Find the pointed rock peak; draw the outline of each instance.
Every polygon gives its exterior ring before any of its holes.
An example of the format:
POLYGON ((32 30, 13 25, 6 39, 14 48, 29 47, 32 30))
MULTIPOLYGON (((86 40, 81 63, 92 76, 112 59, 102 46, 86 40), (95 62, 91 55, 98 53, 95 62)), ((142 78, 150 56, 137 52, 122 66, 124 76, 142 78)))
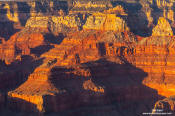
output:
POLYGON ((164 17, 160 17, 158 20, 158 21, 157 25, 153 28, 152 35, 153 36, 173 36, 173 32, 171 27, 168 21, 168 19, 167 21, 164 17))

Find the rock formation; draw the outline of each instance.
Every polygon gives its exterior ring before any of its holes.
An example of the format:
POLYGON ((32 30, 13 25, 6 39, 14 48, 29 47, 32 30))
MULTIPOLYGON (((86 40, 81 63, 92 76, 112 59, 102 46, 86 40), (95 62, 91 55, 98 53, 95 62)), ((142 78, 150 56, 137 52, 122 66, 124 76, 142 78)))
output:
MULTIPOLYGON (((145 112, 156 112, 156 109, 162 109, 165 111, 174 113, 174 108, 175 82, 174 84, 175 76, 175 64, 174 57, 175 38, 173 34, 173 28, 169 22, 170 17, 159 17, 157 22, 155 16, 155 9, 161 9, 167 7, 172 7, 172 1, 134 1, 130 1, 126 0, 122 2, 108 2, 100 3, 103 1, 85 1, 73 2, 69 1, 71 5, 67 10, 61 9, 56 9, 56 3, 59 1, 35 1, 24 3, 31 7, 29 11, 30 17, 28 17, 24 27, 19 30, 14 31, 9 35, 4 37, 3 30, 0 31, 0 94, 0 109, 6 108, 17 116, 18 112, 26 115, 29 111, 33 115, 42 115, 46 116, 55 115, 70 115, 83 116, 89 115, 134 116, 141 115, 145 112), (137 32, 146 33, 146 37, 142 36, 137 32), (141 9, 133 9, 141 5, 141 9), (152 35, 148 33, 151 29, 152 35), (140 24, 145 24, 141 28, 140 24), (132 26, 135 26, 134 30, 132 26)), ((15 17, 11 14, 6 17, 13 24, 15 17)), ((5 110, 1 112, 2 116, 10 113, 5 110)), ((20 23, 20 13, 18 13, 18 20, 20 23)), ((2 28, 4 23, 1 21, 0 25, 2 28)), ((4 2, 7 4, 11 7, 10 2, 4 2)), ((62 1, 64 6, 68 3, 62 1)), ((157 11, 158 15, 162 13, 157 11)))
POLYGON ((104 13, 112 14, 123 15, 127 15, 127 14, 124 9, 121 5, 118 5, 113 8, 110 8, 106 10, 104 10, 104 13))
POLYGON ((19 22, 18 14, 16 8, 17 10, 17 4, 14 4, 14 10, 15 8, 13 15, 10 11, 10 7, 9 4, 5 4, 4 8, 7 9, 7 14, 6 15, 9 20, 15 22, 19 22))
POLYGON ((157 24, 153 29, 152 34, 152 36, 173 36, 173 32, 171 27, 169 23, 165 18, 161 17, 160 17, 157 24))
POLYGON ((67 28, 65 27, 72 28, 78 28, 87 29, 104 30, 111 30, 121 32, 126 31, 130 30, 129 29, 126 23, 121 17, 117 17, 116 14, 97 13, 95 13, 87 17, 86 21, 83 25, 83 20, 77 15, 58 16, 54 16, 50 17, 46 16, 35 17, 31 17, 27 22, 25 27, 40 28, 48 28, 51 30, 64 30, 60 28, 61 26, 59 25, 63 25, 64 27, 62 28, 67 28))
POLYGON ((59 33, 59 30, 64 30, 64 28, 77 28, 81 27, 81 22, 78 16, 76 15, 71 15, 69 16, 54 16, 50 17, 46 16, 35 17, 31 17, 27 22, 25 26, 25 27, 38 28, 44 28, 52 30, 52 31, 57 30, 58 30, 59 33))
POLYGON ((17 54, 24 55, 29 55, 31 52, 31 48, 33 48, 44 45, 45 44, 44 39, 42 34, 38 33, 30 33, 32 34, 24 33, 17 33, 11 37, 8 41, 4 42, 0 45, 1 49, 1 60, 5 60, 6 64, 10 64, 15 59, 17 54))
POLYGON ((88 29, 103 30, 111 30, 121 32, 127 31, 130 29, 127 26, 126 22, 121 18, 116 16, 115 14, 109 14, 97 13, 95 14, 94 14, 88 17, 86 22, 84 26, 83 24, 83 29, 88 29))

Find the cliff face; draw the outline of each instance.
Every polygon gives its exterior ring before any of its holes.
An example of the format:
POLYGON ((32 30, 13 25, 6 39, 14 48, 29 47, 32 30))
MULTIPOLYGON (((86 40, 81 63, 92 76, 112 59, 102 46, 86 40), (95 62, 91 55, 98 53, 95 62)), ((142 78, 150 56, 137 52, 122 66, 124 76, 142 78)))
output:
POLYGON ((104 30, 111 30, 119 32, 129 31, 129 27, 128 29, 126 22, 121 18, 116 16, 116 14, 104 14, 98 13, 100 14, 95 13, 97 14, 94 14, 88 17, 86 22, 84 26, 83 24, 83 29, 89 29, 104 30))
MULTIPOLYGON (((143 112, 146 106, 153 104, 155 100, 159 98, 156 92, 150 89, 147 89, 143 84, 142 86, 140 78, 144 78, 147 74, 131 65, 129 62, 133 61, 133 57, 129 56, 134 54, 134 49, 130 45, 131 49, 123 46, 127 46, 131 43, 137 42, 136 37, 126 31, 124 35, 116 32, 100 32, 93 30, 94 31, 78 32, 68 35, 59 45, 55 44, 53 48, 46 52, 42 54, 39 58, 46 58, 43 60, 43 64, 34 69, 33 73, 29 75, 27 80, 21 85, 12 91, 8 92, 8 107, 15 110, 19 109, 25 111, 30 109, 30 111, 43 112, 47 112, 52 111, 56 112, 63 111, 67 109, 83 106, 90 106, 93 104, 101 105, 105 104, 109 104, 113 101, 117 102, 121 102, 121 105, 124 105, 123 100, 141 103, 143 99, 150 99, 154 94, 154 99, 149 104, 145 103, 141 106, 138 112, 129 111, 134 115, 143 112), (147 95, 147 96, 142 93, 142 89, 152 94, 147 95), (107 39, 110 34, 114 38, 107 39), (28 102, 34 105, 27 105, 27 101, 28 102), (123 77, 127 77, 121 80, 119 79, 123 77), (79 99, 78 101, 74 100, 78 97, 79 99), (141 95, 145 97, 136 97, 141 95), (137 91, 133 95, 133 91, 137 91), (134 79, 129 80, 134 76, 134 79), (72 65, 76 65, 74 66, 70 67, 72 65), (139 75, 135 77, 134 75, 139 75), (114 98, 111 96, 116 96, 114 98), (21 106, 26 106, 22 108, 21 106), (112 45, 109 43, 113 43, 112 45), (132 75, 131 77, 128 75, 132 75)), ((25 40, 25 38, 22 39, 18 38, 15 44, 20 49, 26 53, 28 53, 23 55, 31 55, 30 52, 26 52, 26 49, 31 50, 26 46, 30 46, 30 44, 21 44, 25 46, 20 46, 20 40, 25 40)), ((36 47, 41 44, 39 40, 39 44, 33 47, 36 47)), ((34 36, 31 40, 33 39, 38 37, 34 36)), ((12 39, 8 40, 12 42, 12 39)), ((128 105, 123 107, 129 107, 128 105)))
POLYGON ((153 28, 152 36, 173 36, 173 32, 171 27, 168 21, 164 18, 160 17, 156 26, 156 27, 153 28))
POLYGON ((47 17, 49 16, 32 17, 28 20, 25 26, 25 27, 38 28, 47 28, 51 30, 63 30, 59 27, 62 27, 59 25, 63 25, 62 29, 63 27, 67 28, 65 27, 72 28, 77 28, 81 27, 81 23, 80 18, 76 15, 71 15, 69 16, 57 16, 47 17))
POLYGON ((45 44, 44 39, 42 34, 38 33, 34 33, 30 34, 26 33, 16 33, 16 34, 12 36, 9 40, 4 42, 0 45, 1 51, 0 50, 1 54, 1 59, 5 61, 7 65, 8 64, 9 64, 14 61, 18 54, 19 55, 27 55, 31 54, 31 48, 35 48, 39 46, 41 46, 45 44))
MULTIPOLYGON (((111 14, 99 13, 95 13, 93 14, 87 17, 87 18, 83 20, 80 16, 76 15, 58 16, 46 17, 48 16, 35 17, 31 17, 27 22, 25 27, 29 27, 36 28, 34 27, 44 28, 48 28, 51 30, 59 30, 60 26, 60 25, 64 25, 63 29, 64 28, 68 27, 69 28, 75 28, 89 30, 87 29, 104 30, 111 30, 121 32, 125 31, 129 31, 129 27, 128 29, 126 22, 120 17, 117 17, 116 14, 111 14)), ((60 30, 62 30, 61 28, 60 30)))
MULTIPOLYGON (((0 37, 0 57, 1 61, 0 74, 0 90, 4 94, 0 95, 0 100, 2 107, 6 107, 12 110, 30 112, 38 112, 38 115, 50 115, 49 112, 54 112, 62 115, 93 115, 97 114, 102 115, 108 115, 110 111, 112 116, 131 116, 142 115, 143 112, 152 112, 153 107, 163 109, 174 110, 174 100, 168 98, 164 100, 161 99, 175 94, 174 77, 175 73, 174 50, 175 37, 173 35, 173 28, 167 17, 159 17, 154 26, 155 17, 151 15, 154 11, 152 5, 156 4, 158 9, 171 6, 170 2, 152 1, 140 1, 143 7, 136 12, 137 16, 142 19, 148 19, 144 33, 151 31, 151 35, 147 33, 147 37, 140 36, 136 34, 130 24, 132 20, 136 22, 131 24, 136 26, 137 30, 139 29, 137 25, 142 24, 135 19, 134 14, 132 18, 130 12, 128 12, 124 6, 118 5, 114 8, 106 9, 100 12, 93 11, 88 14, 81 13, 65 14, 61 10, 59 15, 45 15, 44 12, 34 12, 27 21, 24 28, 17 32, 7 39, 0 37), (70 110, 70 113, 63 113, 70 110)), ((32 10, 37 10, 38 2, 31 2, 32 10)), ((96 7, 98 3, 90 4, 85 8, 96 7)), ((84 3, 79 3, 73 7, 84 7, 84 3)), ((48 3, 53 7, 54 3, 48 3)), ((12 22, 16 22, 13 18, 12 22)))
POLYGON ((22 106, 27 103, 20 102, 19 98, 20 99, 32 103, 36 107, 24 105, 28 109, 20 108, 25 111, 25 110, 29 109, 32 111, 37 111, 41 112, 48 111, 52 111, 57 112, 74 107, 78 107, 82 105, 103 104, 109 104, 113 101, 119 102, 123 105, 122 99, 140 103, 142 99, 150 99, 153 94, 154 98, 153 101, 148 104, 144 103, 139 111, 135 113, 131 111, 133 115, 141 113, 146 105, 150 105, 154 103, 154 101, 159 98, 158 94, 155 91, 145 87, 141 82, 142 78, 148 75, 141 70, 142 69, 138 69, 129 63, 134 63, 134 59, 135 51, 134 47, 137 40, 135 36, 130 33, 125 32, 123 36, 118 33, 114 32, 87 31, 85 32, 79 32, 68 35, 61 43, 60 45, 54 45, 54 47, 40 56, 41 58, 44 57, 43 64, 39 66, 28 76, 28 80, 14 90, 8 93, 9 98, 9 108, 14 109, 19 107, 15 106, 22 106), (108 36, 113 34, 118 36, 114 36, 111 40, 106 38, 105 35, 108 36), (144 95, 144 93, 140 92, 142 89, 152 94, 144 95), (76 97, 80 97, 79 101, 74 102, 76 97), (115 98, 111 97, 111 94, 116 96, 115 98), (126 78, 120 80, 124 75, 126 78), (71 101, 68 103, 65 104, 65 101, 71 101), (136 97, 141 95, 145 97, 136 97), (94 101, 91 101, 90 98, 93 98, 94 101), (15 101, 16 104, 10 104, 15 101), (133 91, 137 91, 133 95, 133 91), (133 76, 137 74, 137 77, 133 76), (118 95, 119 92, 122 95, 118 95), (54 104, 51 106, 48 104, 54 104), (111 86, 108 87, 109 83, 111 86), (130 79, 132 77, 135 79, 130 79), (110 43, 114 43, 111 45, 110 43), (107 96, 107 100, 105 99, 107 96))
MULTIPOLYGON (((9 4, 5 4, 4 9, 7 9, 7 12, 6 17, 7 17, 9 21, 18 22, 19 22, 17 10, 14 10, 14 14, 13 15, 10 11, 10 5, 9 4)), ((14 4, 13 8, 14 6, 14 9, 17 9, 17 4, 14 4)))
POLYGON ((159 93, 160 94, 164 96, 169 96, 174 94, 173 86, 173 82, 172 84, 174 78, 173 75, 174 75, 173 70, 174 61, 172 60, 174 57, 174 52, 173 47, 169 46, 168 48, 165 44, 164 46, 162 45, 154 46, 156 45, 149 45, 145 46, 138 46, 136 50, 137 50, 136 53, 136 66, 140 67, 142 69, 146 72, 148 73, 148 77, 144 79, 143 83, 148 86, 152 88, 155 88, 159 93))
POLYGON ((128 19, 128 26, 130 27, 131 31, 138 35, 143 36, 147 36, 147 37, 151 35, 152 33, 152 28, 154 28, 155 24, 156 26, 159 19, 159 17, 163 17, 169 20, 171 26, 173 26, 174 22, 174 1, 168 0, 140 0, 137 2, 132 4, 127 2, 124 2, 120 4, 125 4, 127 8, 126 7, 126 12, 127 10, 129 16, 127 17, 128 19), (135 25, 136 24, 138 25, 135 25))

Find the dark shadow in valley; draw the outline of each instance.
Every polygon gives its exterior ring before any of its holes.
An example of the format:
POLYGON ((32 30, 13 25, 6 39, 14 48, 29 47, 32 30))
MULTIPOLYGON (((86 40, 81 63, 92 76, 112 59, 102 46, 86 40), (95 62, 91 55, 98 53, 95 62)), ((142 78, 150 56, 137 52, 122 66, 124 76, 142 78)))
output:
POLYGON ((104 87, 105 87, 105 100, 109 101, 112 104, 116 106, 116 110, 121 114, 124 116, 126 116, 129 114, 134 115, 132 116, 140 115, 144 112, 151 112, 153 107, 154 107, 155 102, 165 97, 163 97, 158 95, 157 91, 142 84, 143 79, 147 76, 148 76, 148 74, 142 70, 130 64, 124 57, 120 56, 119 55, 119 59, 123 62, 123 64, 119 64, 112 62, 108 61, 105 59, 101 59, 95 62, 90 62, 85 64, 85 65, 89 65, 88 69, 90 69, 92 77, 91 77, 93 82, 97 85, 104 87), (108 73, 106 76, 104 72, 108 73))
MULTIPOLYGON (((122 116, 128 116, 129 113, 131 116, 142 115, 143 112, 151 112, 154 106, 155 102, 165 97, 158 95, 157 91, 142 84, 143 79, 149 75, 141 69, 137 68, 128 62, 123 56, 117 58, 123 63, 121 64, 109 61, 104 58, 96 61, 84 63, 78 66, 81 69, 90 71, 91 76, 85 77, 72 72, 79 70, 75 68, 57 67, 52 68, 50 77, 50 81, 60 90, 65 90, 67 91, 56 95, 58 97, 50 96, 45 96, 44 101, 46 101, 45 106, 48 111, 52 111, 53 106, 57 106, 55 107, 57 111, 64 110, 69 111, 75 109, 80 109, 84 107, 89 108, 102 107, 105 105, 110 105, 115 106, 114 110, 122 116), (83 88, 83 84, 90 79, 98 88, 100 86, 104 88, 104 93, 96 92, 90 90, 86 90, 83 88), (48 105, 51 101, 52 106, 48 105)), ((82 114, 82 112, 91 113, 91 110, 81 109, 83 110, 78 110, 77 114, 82 114)), ((88 85, 91 86, 91 84, 88 85)))
POLYGON ((175 24, 172 25, 174 25, 172 29, 173 31, 174 36, 175 34, 175 24))
POLYGON ((65 37, 65 35, 61 33, 60 32, 57 36, 52 34, 53 33, 48 33, 44 35, 45 41, 50 43, 53 44, 60 44, 63 40, 65 37))
MULTIPOLYGON (((7 107, 10 111, 11 109, 11 112, 15 111, 17 113, 25 113, 23 112, 28 113, 30 114, 30 112, 34 112, 37 113, 38 112, 39 114, 39 110, 37 109, 37 105, 22 99, 16 97, 12 97, 8 96, 7 99, 9 101, 5 101, 7 102, 7 107)), ((8 116, 8 112, 7 115, 8 116)))
POLYGON ((49 51, 51 49, 55 47, 51 44, 57 44, 57 45, 61 44, 61 43, 65 37, 62 33, 59 33, 58 36, 56 36, 50 33, 48 33, 44 35, 45 40, 43 40, 47 43, 44 45, 43 45, 33 48, 31 48, 31 53, 36 54, 38 56, 39 56, 44 53, 49 51))
POLYGON ((86 22, 88 17, 89 17, 89 14, 84 14, 78 13, 78 17, 76 17, 77 22, 78 22, 80 18, 81 23, 82 24, 78 26, 80 27, 78 27, 80 31, 81 30, 83 29, 83 24, 84 26, 86 22), (78 18, 79 18, 79 19, 78 20, 78 18))
POLYGON ((99 43, 98 45, 98 49, 99 53, 102 57, 106 55, 106 50, 105 43, 99 43))
POLYGON ((51 69, 50 80, 53 85, 57 88, 59 89, 59 93, 53 96, 49 95, 47 95, 43 97, 44 101, 44 105, 46 113, 56 112, 60 112, 62 111, 74 109, 81 105, 80 101, 81 101, 80 93, 83 92, 81 85, 82 84, 84 79, 82 77, 72 74, 74 73, 72 72, 76 70, 73 68, 57 67, 55 67, 51 69))
POLYGON ((0 31, 1 29, 0 33, 0 37, 6 38, 4 39, 7 40, 14 34, 19 31, 19 29, 15 29, 13 25, 14 25, 14 23, 10 21, 6 21, 8 22, 0 22, 0 31))
POLYGON ((3 69, 1 69, 0 83, 3 83, 0 86, 0 91, 5 92, 10 91, 15 89, 25 82, 28 78, 29 75, 33 72, 35 68, 42 64, 43 60, 44 59, 35 60, 30 56, 22 56, 21 61, 15 61, 9 65, 3 64, 4 65, 3 69))
POLYGON ((1 108, 0 111, 0 115, 3 116, 43 116, 42 113, 43 112, 41 112, 37 109, 37 105, 22 99, 8 96, 7 100, 9 101, 5 101, 6 103, 6 107, 1 108))
POLYGON ((38 57, 44 53, 49 51, 50 49, 55 48, 51 45, 41 45, 34 48, 31 48, 31 53, 37 55, 38 57))

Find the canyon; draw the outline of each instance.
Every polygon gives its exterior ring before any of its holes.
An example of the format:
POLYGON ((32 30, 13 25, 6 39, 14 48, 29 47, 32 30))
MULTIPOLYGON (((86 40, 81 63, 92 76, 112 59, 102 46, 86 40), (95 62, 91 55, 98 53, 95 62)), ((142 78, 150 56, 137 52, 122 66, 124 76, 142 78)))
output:
POLYGON ((79 116, 141 116, 145 113, 150 113, 150 116, 160 113, 166 113, 165 115, 175 116, 175 82, 175 48, 175 20, 174 16, 175 12, 175 0, 113 0, 109 1, 101 0, 49 0, 42 0, 40 1, 1 1, 0 4, 0 90, 0 116, 7 116, 79 116))

